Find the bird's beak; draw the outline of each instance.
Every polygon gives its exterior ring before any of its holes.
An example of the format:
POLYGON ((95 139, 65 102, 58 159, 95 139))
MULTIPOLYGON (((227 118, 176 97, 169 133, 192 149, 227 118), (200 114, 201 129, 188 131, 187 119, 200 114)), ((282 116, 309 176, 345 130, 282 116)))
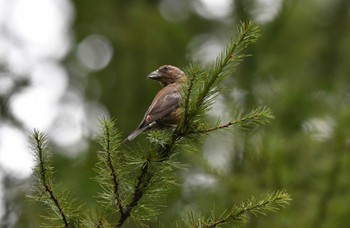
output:
POLYGON ((162 77, 159 73, 158 70, 156 70, 154 71, 148 75, 148 78, 156 80, 160 79, 162 77))

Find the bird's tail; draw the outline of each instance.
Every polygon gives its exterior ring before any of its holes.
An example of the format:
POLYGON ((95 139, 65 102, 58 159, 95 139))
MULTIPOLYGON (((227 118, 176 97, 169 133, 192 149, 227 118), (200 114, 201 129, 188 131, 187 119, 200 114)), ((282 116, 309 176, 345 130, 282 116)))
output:
POLYGON ((139 128, 132 132, 123 142, 128 141, 132 141, 134 139, 139 135, 150 127, 151 126, 147 125, 141 128, 139 128))

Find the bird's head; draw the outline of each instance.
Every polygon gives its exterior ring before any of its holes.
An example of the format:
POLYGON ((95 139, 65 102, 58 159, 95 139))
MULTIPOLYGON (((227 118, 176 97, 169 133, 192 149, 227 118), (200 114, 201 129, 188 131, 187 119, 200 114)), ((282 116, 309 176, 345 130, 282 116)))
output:
POLYGON ((184 72, 178 68, 174 66, 168 65, 164 65, 159 68, 148 75, 148 78, 159 81, 163 87, 173 83, 181 83, 185 81, 186 80, 186 76, 184 72))

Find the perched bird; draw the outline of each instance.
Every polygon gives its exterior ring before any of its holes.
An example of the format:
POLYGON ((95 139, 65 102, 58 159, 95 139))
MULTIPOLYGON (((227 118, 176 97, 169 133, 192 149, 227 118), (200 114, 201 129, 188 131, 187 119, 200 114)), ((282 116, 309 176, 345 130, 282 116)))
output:
POLYGON ((168 65, 164 65, 159 68, 148 75, 148 78, 158 81, 163 87, 157 94, 151 104, 144 116, 144 117, 138 128, 129 135, 126 140, 131 141, 144 131, 151 129, 159 129, 168 128, 176 125, 180 121, 181 115, 181 111, 179 107, 180 94, 180 90, 182 85, 186 80, 186 74, 178 68, 174 66, 168 65))

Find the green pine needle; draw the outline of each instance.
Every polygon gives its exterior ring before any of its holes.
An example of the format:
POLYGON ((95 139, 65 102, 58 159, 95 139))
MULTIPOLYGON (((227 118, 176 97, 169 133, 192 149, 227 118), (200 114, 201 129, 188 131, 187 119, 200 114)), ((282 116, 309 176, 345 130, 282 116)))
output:
POLYGON ((234 205, 230 211, 225 211, 217 217, 214 215, 208 218, 205 218, 201 216, 196 216, 194 212, 189 212, 187 220, 184 221, 187 226, 194 227, 206 228, 210 228, 219 227, 226 224, 241 224, 247 223, 249 219, 249 215, 253 215, 255 216, 262 215, 266 215, 271 212, 276 212, 281 209, 288 205, 291 199, 290 195, 284 190, 279 190, 260 197, 259 199, 253 196, 247 202, 243 202, 239 205, 234 205))
POLYGON ((258 126, 270 123, 270 120, 275 118, 274 117, 270 109, 264 106, 263 106, 256 108, 252 109, 244 114, 240 113, 235 114, 231 121, 225 124, 221 124, 220 118, 217 122, 216 126, 211 128, 201 129, 199 132, 193 132, 197 134, 200 133, 207 133, 224 129, 226 129, 232 126, 236 126, 244 130, 250 130, 250 129, 258 127, 258 126))
POLYGON ((118 149, 121 142, 120 138, 120 134, 116 130, 114 121, 110 121, 105 119, 100 119, 100 130, 101 134, 98 138, 99 143, 102 149, 97 153, 98 157, 98 162, 95 169, 98 175, 95 179, 101 186, 102 190, 99 194, 100 202, 112 208, 117 212, 119 211, 123 211, 123 201, 120 196, 120 192, 119 173, 121 167, 118 165, 123 163, 120 161, 121 153, 118 149))
POLYGON ((33 174, 36 177, 35 192, 31 195, 29 197, 45 205, 49 209, 47 215, 41 216, 49 223, 51 223, 50 227, 54 224, 61 223, 64 227, 68 227, 80 221, 82 205, 79 203, 71 196, 70 191, 60 187, 56 184, 53 183, 53 176, 54 171, 52 164, 52 154, 50 153, 46 135, 35 129, 31 135, 31 148, 37 165, 34 167, 33 174))
MULTIPOLYGON (((192 63, 185 71, 189 79, 182 91, 181 107, 184 115, 183 119, 174 132, 173 136, 168 144, 173 146, 175 141, 176 141, 187 136, 191 136, 194 133, 207 133, 211 131, 210 128, 205 127, 205 113, 210 110, 216 98, 222 91, 222 82, 235 71, 236 68, 243 58, 248 56, 242 53, 247 46, 255 42, 259 36, 259 28, 251 23, 241 23, 238 27, 237 32, 237 36, 231 41, 217 58, 214 63, 209 66, 208 69, 202 69, 198 64, 192 63)), ((267 119, 271 117, 267 114, 267 109, 262 108, 263 110, 256 109, 251 111, 262 112, 255 115, 255 117, 247 116, 240 120, 234 120, 227 126, 236 125, 243 127, 256 124, 259 125, 266 122, 267 119)), ((221 129, 221 127, 217 126, 211 130, 221 129)))

